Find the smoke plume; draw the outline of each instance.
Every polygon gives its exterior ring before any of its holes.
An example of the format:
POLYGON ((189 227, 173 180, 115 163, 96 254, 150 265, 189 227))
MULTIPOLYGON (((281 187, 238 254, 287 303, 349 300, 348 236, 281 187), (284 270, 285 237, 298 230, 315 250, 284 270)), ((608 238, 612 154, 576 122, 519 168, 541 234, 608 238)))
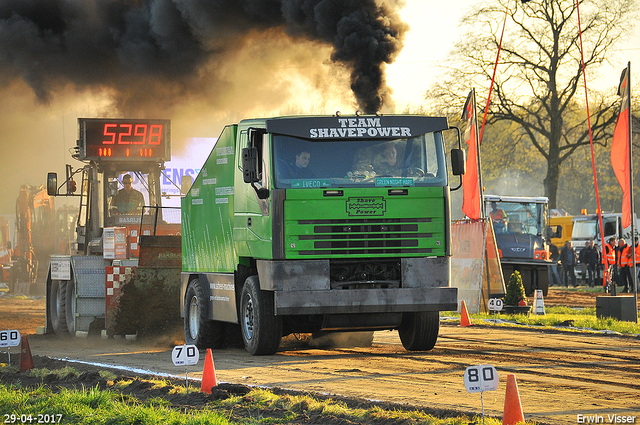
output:
MULTIPOLYGON (((83 90, 108 90, 121 110, 126 112, 138 110, 149 102, 176 102, 183 98, 211 93, 212 87, 224 90, 225 81, 216 75, 216 69, 220 68, 252 39, 265 35, 314 43, 319 46, 331 46, 330 60, 349 69, 352 89, 360 109, 367 113, 374 113, 390 98, 384 75, 385 64, 393 61, 402 48, 407 25, 402 22, 397 12, 401 0, 101 0, 85 1, 63 0, 0 0, 0 76, 4 82, 18 79, 26 82, 42 102, 49 102, 57 93, 71 86, 83 90)), ((262 70, 256 69, 255 80, 259 80, 262 70)), ((244 65, 251 69, 250 61, 244 65)))

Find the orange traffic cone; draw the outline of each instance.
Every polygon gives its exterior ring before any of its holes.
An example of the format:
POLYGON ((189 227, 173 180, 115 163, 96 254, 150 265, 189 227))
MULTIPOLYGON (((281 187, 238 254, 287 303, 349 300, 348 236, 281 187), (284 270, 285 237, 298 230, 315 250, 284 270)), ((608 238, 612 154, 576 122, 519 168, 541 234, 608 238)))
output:
POLYGON ((524 422, 524 417, 515 376, 512 374, 508 374, 507 379, 506 391, 504 408, 503 419, 503 425, 513 425, 520 422, 524 422))
POLYGON ((20 369, 20 373, 30 369, 34 368, 33 360, 28 341, 26 336, 22 336, 21 343, 20 369))
POLYGON ((461 317, 460 326, 466 327, 468 326, 472 326, 467 308, 464 300, 462 300, 461 303, 461 317))
POLYGON ((211 388, 218 385, 216 378, 214 364, 211 349, 207 349, 206 355, 201 386, 201 391, 205 393, 211 394, 211 388))

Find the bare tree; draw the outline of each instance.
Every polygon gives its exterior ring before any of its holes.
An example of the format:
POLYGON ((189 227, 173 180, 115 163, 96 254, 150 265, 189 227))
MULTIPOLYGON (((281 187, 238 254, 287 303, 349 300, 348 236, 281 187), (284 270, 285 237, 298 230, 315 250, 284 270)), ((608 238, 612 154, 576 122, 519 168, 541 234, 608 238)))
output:
MULTIPOLYGON (((584 109, 583 73, 580 58, 580 43, 576 5, 575 0, 535 0, 523 4, 517 1, 499 0, 489 6, 481 5, 471 10, 461 22, 467 29, 462 42, 457 43, 450 55, 452 65, 447 79, 434 87, 426 96, 451 105, 461 105, 470 87, 475 87, 486 99, 491 79, 503 22, 506 16, 506 28, 487 123, 506 121, 519 125, 522 139, 530 142, 546 161, 547 167, 544 183, 545 195, 549 197, 551 207, 555 209, 561 164, 581 146, 589 143, 589 132, 584 109)), ((595 71, 607 58, 613 47, 629 30, 629 22, 633 13, 634 0, 594 0, 580 7, 585 66, 588 77, 596 76, 595 71)), ((590 93, 591 119, 594 142, 605 144, 612 132, 620 101, 615 97, 590 93)))

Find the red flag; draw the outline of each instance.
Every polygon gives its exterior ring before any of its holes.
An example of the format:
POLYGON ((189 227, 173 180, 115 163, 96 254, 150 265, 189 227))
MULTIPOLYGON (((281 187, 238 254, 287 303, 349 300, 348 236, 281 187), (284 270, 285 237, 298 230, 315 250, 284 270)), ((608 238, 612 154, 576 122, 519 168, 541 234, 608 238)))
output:
POLYGON ((477 117, 476 112, 475 92, 473 89, 468 96, 463 110, 462 119, 466 120, 467 125, 463 136, 469 146, 466 164, 466 173, 462 176, 463 190, 463 202, 462 211, 468 217, 474 220, 479 220, 481 213, 481 202, 479 178, 477 117))
POLYGON ((629 77, 628 66, 622 73, 618 93, 622 98, 620 110, 613 136, 611 154, 611 161, 614 172, 623 192, 622 213, 622 222, 623 228, 629 227, 631 223, 631 194, 630 171, 630 152, 629 125, 630 93, 629 77))

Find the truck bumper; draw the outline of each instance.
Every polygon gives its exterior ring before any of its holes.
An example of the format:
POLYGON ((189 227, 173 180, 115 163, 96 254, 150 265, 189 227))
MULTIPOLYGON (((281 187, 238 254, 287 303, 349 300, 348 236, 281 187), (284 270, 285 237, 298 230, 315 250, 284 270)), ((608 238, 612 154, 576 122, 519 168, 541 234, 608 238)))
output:
POLYGON ((361 289, 357 290, 293 291, 275 291, 275 315, 331 314, 362 313, 386 313, 448 310, 453 311, 457 310, 457 288, 399 288, 395 289, 361 289))
POLYGON ((501 258, 501 264, 507 264, 527 266, 531 266, 536 267, 545 268, 553 263, 551 261, 543 260, 524 259, 514 258, 501 258))
POLYGON ((294 261, 278 260, 257 260, 257 266, 261 289, 274 292, 276 315, 348 314, 353 313, 392 313, 430 311, 457 311, 457 288, 450 288, 450 257, 424 258, 401 258, 401 287, 394 288, 331 289, 329 260, 298 260, 294 261))

